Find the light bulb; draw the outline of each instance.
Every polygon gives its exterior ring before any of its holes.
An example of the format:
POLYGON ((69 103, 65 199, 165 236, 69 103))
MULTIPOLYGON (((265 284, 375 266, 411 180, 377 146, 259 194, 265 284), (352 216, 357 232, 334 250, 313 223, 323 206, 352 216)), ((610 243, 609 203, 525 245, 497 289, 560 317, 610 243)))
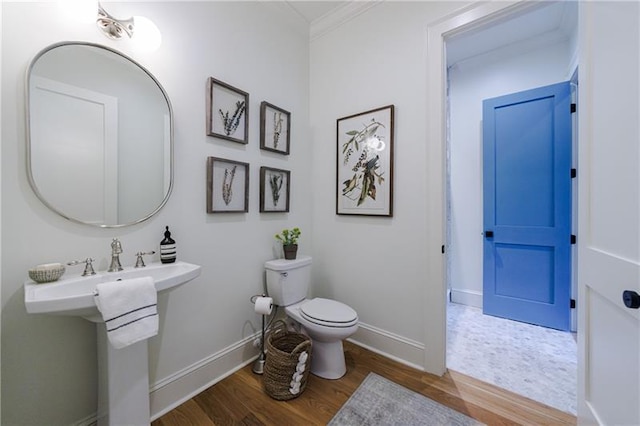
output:
POLYGON ((133 48, 138 51, 143 52, 152 52, 156 50, 160 47, 162 39, 160 31, 156 25, 149 19, 142 16, 134 16, 134 30, 132 38, 133 48))

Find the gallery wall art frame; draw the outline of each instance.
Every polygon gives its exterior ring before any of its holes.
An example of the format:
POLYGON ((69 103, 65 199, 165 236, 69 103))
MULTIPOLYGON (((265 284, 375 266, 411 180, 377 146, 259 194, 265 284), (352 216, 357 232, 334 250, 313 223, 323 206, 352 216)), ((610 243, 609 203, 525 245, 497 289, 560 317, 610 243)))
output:
POLYGON ((289 155, 290 145, 291 113, 270 103, 264 101, 261 103, 260 116, 260 148, 266 150, 279 153, 285 155, 289 155))
POLYGON ((206 195, 207 213, 221 213, 248 212, 249 180, 249 173, 250 165, 247 163, 216 157, 207 157, 207 184, 206 195))
POLYGON ((336 215, 393 216, 394 128, 394 104, 337 119, 336 215))
POLYGON ((291 172, 286 170, 262 166, 260 169, 260 213, 267 213, 289 212, 290 202, 291 172))
POLYGON ((231 141, 244 144, 248 144, 249 122, 249 93, 209 76, 207 83, 207 104, 206 108, 207 128, 207 135, 231 141))

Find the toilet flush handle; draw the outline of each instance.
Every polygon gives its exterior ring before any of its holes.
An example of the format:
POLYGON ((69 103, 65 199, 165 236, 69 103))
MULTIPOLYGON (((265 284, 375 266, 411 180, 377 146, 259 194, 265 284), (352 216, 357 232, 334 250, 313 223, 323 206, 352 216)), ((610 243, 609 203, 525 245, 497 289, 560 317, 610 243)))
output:
POLYGON ((288 276, 288 272, 281 272, 281 276, 283 277, 287 277, 288 276))

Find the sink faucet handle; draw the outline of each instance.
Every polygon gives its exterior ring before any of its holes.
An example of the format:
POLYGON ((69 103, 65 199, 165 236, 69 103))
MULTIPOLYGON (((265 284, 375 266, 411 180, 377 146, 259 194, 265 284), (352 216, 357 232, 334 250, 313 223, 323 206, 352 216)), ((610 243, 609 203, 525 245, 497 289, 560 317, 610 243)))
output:
POLYGON ((75 260, 67 262, 68 267, 69 266, 73 266, 83 263, 85 264, 84 272, 83 270, 82 276, 93 275, 97 274, 96 273, 92 265, 93 259, 89 257, 83 261, 75 260))
POLYGON ((135 268, 144 267, 146 266, 143 259, 143 256, 147 255, 151 255, 155 254, 155 251, 150 251, 148 252, 140 252, 136 253, 136 261, 135 268))
POLYGON ((111 245, 112 251, 112 255, 115 255, 120 254, 123 252, 122 245, 118 238, 113 238, 111 245))

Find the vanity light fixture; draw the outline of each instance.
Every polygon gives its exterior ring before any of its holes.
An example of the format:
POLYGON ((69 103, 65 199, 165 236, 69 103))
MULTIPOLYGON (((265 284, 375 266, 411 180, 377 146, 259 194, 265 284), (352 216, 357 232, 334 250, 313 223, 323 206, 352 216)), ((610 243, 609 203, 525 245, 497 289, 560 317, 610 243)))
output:
POLYGON ((155 24, 147 18, 142 16, 134 16, 127 19, 118 19, 106 12, 100 3, 98 3, 98 13, 96 23, 105 36, 114 40, 119 40, 126 34, 132 41, 136 49, 147 52, 157 50, 161 43, 161 33, 155 24))
POLYGON ((133 35, 135 26, 133 17, 123 20, 115 18, 105 11, 101 4, 98 2, 98 15, 96 21, 97 26, 99 27, 108 38, 116 40, 121 38, 125 33, 130 39, 133 35))

